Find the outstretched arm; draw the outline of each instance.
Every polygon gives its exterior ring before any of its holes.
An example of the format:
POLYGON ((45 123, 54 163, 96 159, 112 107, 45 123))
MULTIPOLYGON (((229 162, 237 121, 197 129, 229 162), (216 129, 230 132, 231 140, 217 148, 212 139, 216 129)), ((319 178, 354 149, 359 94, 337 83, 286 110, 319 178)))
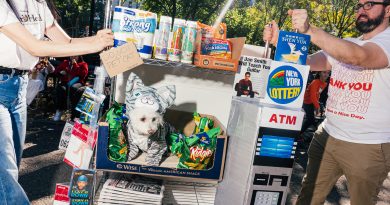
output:
POLYGON ((60 57, 81 55, 98 52, 109 46, 113 46, 113 35, 111 31, 107 29, 99 31, 97 35, 93 37, 89 38, 85 40, 80 39, 75 42, 70 43, 63 40, 55 42, 51 41, 46 41, 38 40, 23 26, 19 23, 11 23, 0 28, 0 32, 4 34, 32 55, 39 57, 47 57, 45 56, 60 57))
POLYGON ((289 13, 292 17, 293 28, 298 30, 299 32, 307 34, 311 36, 311 41, 320 48, 334 58, 341 62, 348 64, 362 67, 368 69, 380 69, 389 66, 389 61, 387 56, 384 50, 376 44, 371 42, 366 43, 361 46, 349 41, 341 39, 327 33, 321 29, 314 26, 309 23, 307 11, 303 9, 297 9, 295 10, 290 10, 289 13))
POLYGON ((46 28, 46 33, 45 33, 50 39, 54 41, 59 42, 70 43, 68 42, 77 43, 83 42, 86 43, 92 43, 94 42, 94 38, 93 36, 80 38, 71 38, 62 28, 55 20, 54 23, 50 26, 46 28))

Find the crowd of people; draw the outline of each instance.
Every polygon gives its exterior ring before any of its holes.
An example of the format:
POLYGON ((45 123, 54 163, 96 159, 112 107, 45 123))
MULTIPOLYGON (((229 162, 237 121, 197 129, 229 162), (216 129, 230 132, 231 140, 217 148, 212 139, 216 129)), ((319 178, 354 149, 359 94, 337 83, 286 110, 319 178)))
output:
MULTIPOLYGON (((288 12, 292 19, 292 27, 300 33, 310 35, 312 43, 322 50, 309 56, 307 62, 312 71, 318 71, 318 78, 312 81, 307 88, 303 107, 306 113, 306 120, 302 128, 302 133, 315 122, 315 116, 320 113, 320 95, 328 89, 328 97, 326 105, 326 118, 315 132, 308 151, 308 163, 297 205, 315 205, 324 203, 328 194, 340 176, 345 175, 348 181, 348 189, 352 205, 375 205, 380 186, 390 171, 390 109, 385 109, 390 102, 390 32, 389 24, 390 12, 390 0, 356 0, 355 10, 356 18, 356 29, 362 33, 361 37, 341 39, 327 33, 310 22, 307 11, 303 9, 295 9, 288 12)), ((88 66, 83 60, 82 55, 101 51, 105 48, 113 45, 113 32, 107 29, 99 31, 95 36, 79 38, 70 38, 57 23, 55 8, 51 0, 30 0, 22 1, 6 0, 0 2, 0 99, 0 161, 0 201, 10 204, 29 204, 29 200, 18 182, 18 170, 21 160, 26 132, 28 75, 35 72, 43 81, 50 72, 59 79, 56 89, 56 113, 53 120, 60 120, 62 111, 74 108, 83 90, 87 86, 88 66), (39 61, 39 57, 44 58, 49 57, 69 57, 59 65, 51 68, 47 60, 39 61), (43 39, 45 35, 49 41, 43 39)), ((255 96, 249 74, 245 73, 245 78, 237 84, 237 95, 255 96)), ((274 20, 272 26, 264 28, 263 39, 276 45, 279 29, 274 20)))

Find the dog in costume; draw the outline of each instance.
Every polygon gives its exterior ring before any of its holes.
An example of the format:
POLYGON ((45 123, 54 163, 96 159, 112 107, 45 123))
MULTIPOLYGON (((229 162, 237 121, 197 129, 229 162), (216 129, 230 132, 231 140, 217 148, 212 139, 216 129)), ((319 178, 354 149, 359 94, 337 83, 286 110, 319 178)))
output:
POLYGON ((129 146, 128 162, 134 159, 138 156, 140 149, 146 154, 146 164, 152 166, 157 166, 160 164, 163 154, 167 152, 166 136, 169 136, 174 130, 170 125, 163 120, 163 115, 168 107, 170 107, 174 102, 176 95, 175 86, 172 85, 159 88, 158 89, 144 85, 141 79, 135 74, 131 72, 126 85, 126 95, 125 100, 126 108, 126 112, 129 119, 127 125, 127 131, 129 146))

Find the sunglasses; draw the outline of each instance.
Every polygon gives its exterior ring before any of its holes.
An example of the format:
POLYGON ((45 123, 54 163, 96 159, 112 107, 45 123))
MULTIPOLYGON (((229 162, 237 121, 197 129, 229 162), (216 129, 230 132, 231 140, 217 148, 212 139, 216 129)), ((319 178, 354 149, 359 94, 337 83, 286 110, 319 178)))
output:
POLYGON ((375 5, 382 5, 386 6, 390 4, 383 2, 379 2, 369 1, 367 2, 366 2, 363 4, 358 3, 358 4, 354 6, 355 13, 356 12, 358 12, 360 8, 363 8, 365 10, 369 10, 375 5))

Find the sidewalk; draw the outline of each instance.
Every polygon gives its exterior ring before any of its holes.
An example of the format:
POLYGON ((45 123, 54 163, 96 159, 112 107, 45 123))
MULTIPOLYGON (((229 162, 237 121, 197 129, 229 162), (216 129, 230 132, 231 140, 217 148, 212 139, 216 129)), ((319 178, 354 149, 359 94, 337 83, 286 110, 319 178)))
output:
MULTIPOLYGON (((33 205, 51 205, 56 183, 65 182, 69 182, 72 170, 67 164, 62 162, 65 151, 59 151, 58 148, 60 137, 65 122, 54 122, 43 112, 37 110, 29 113, 28 125, 27 130, 26 143, 20 170, 20 176, 19 181, 25 190, 29 198, 33 205)), ((290 187, 290 194, 288 197, 288 205, 293 205, 300 190, 300 184, 303 177, 307 159, 306 149, 302 149, 297 155, 290 187)), ((349 205, 350 203, 347 188, 347 183, 345 177, 341 177, 329 196, 325 205, 349 205)), ((379 196, 379 201, 377 205, 390 205, 390 174, 384 183, 379 196)))

